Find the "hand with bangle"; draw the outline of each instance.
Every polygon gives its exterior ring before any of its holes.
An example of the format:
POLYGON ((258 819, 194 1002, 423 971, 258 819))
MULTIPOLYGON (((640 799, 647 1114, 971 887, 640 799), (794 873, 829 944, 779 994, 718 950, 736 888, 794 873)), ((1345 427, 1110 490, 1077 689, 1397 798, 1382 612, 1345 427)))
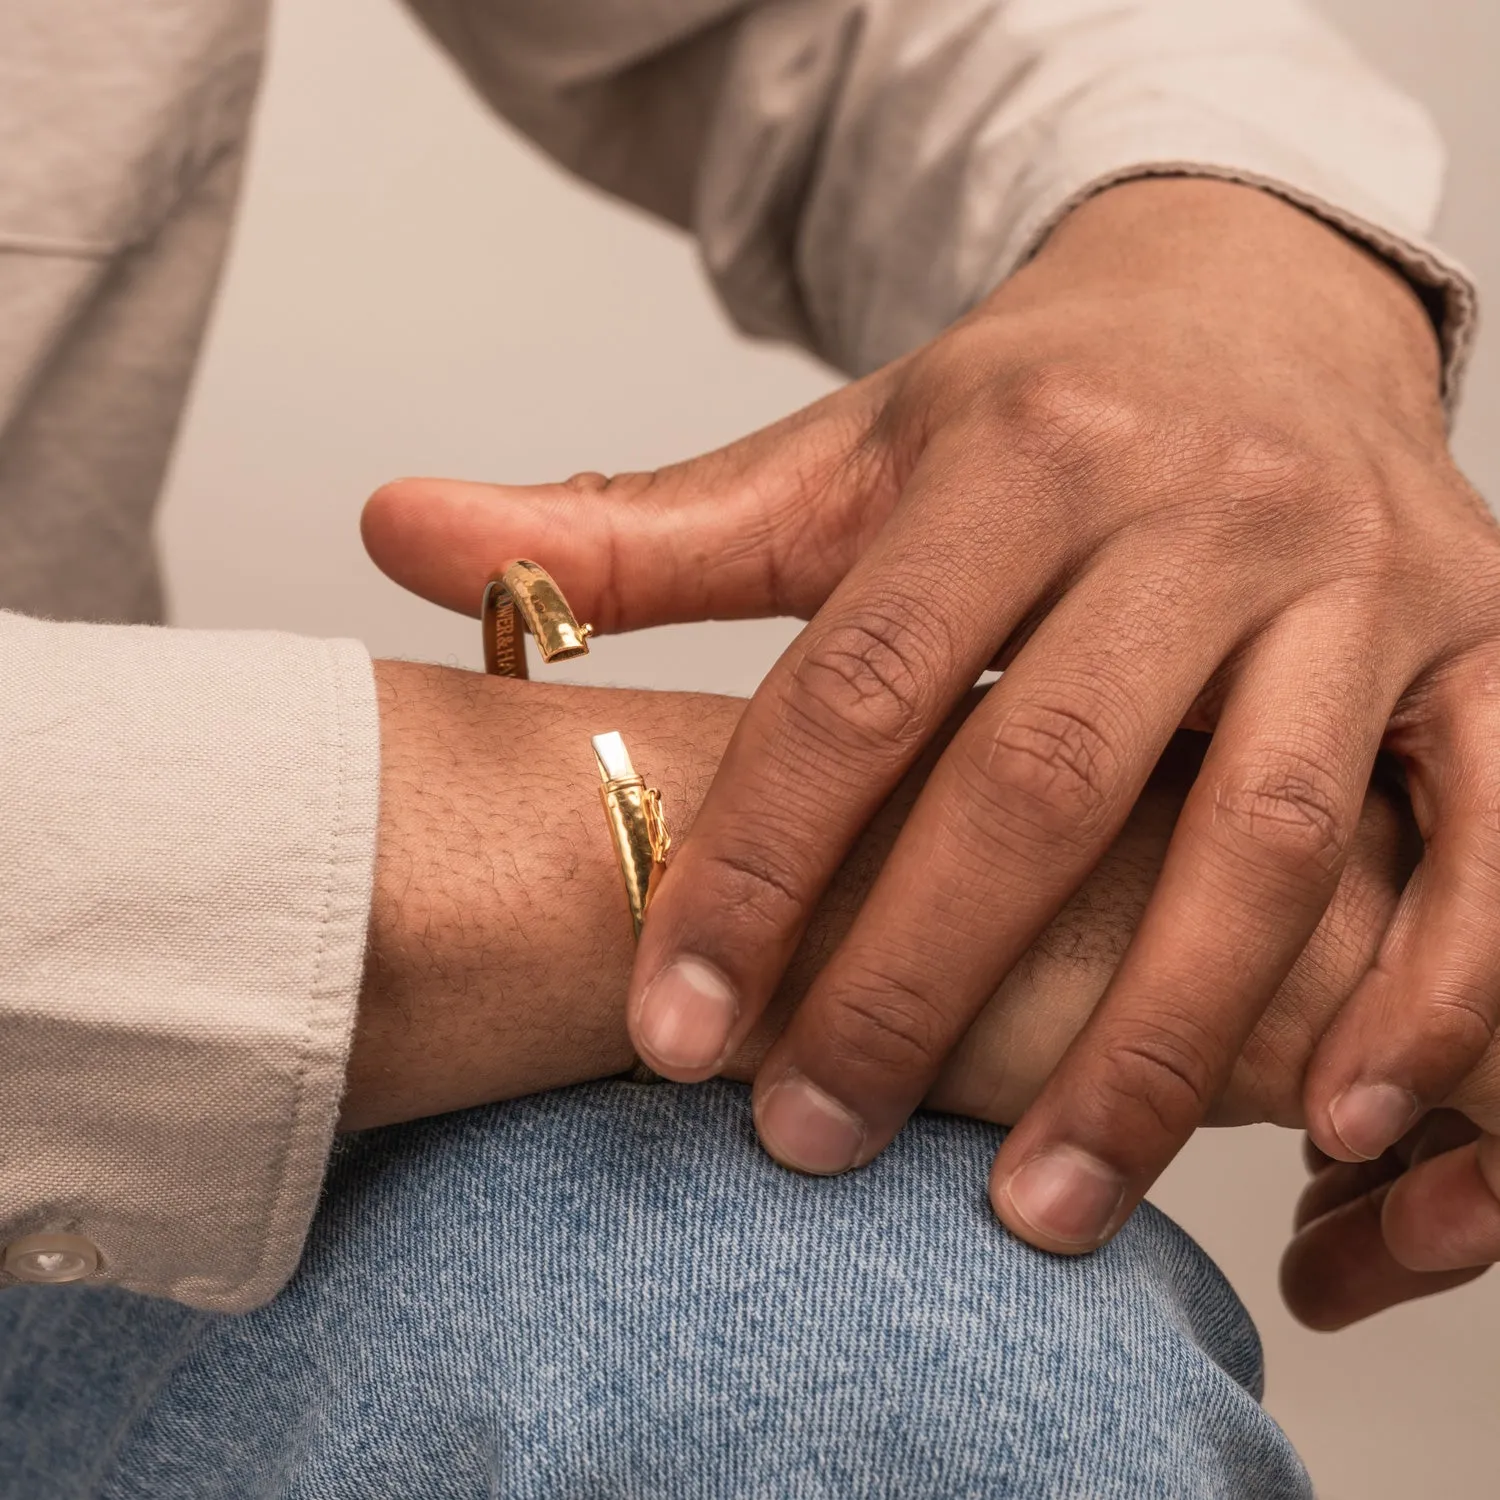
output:
POLYGON ((1216 733, 1159 883, 1103 1004, 995 1159, 990 1200, 1008 1227, 1042 1249, 1081 1254, 1108 1240, 1199 1123, 1332 896, 1377 751, 1403 760, 1428 852, 1380 956, 1306 1074, 1308 1122, 1322 1151, 1346 1162, 1377 1157, 1471 1068, 1500 1014, 1500 954, 1478 914, 1500 910, 1500 697, 1500 531, 1447 452, 1434 323, 1409 282, 1326 226, 1257 192, 1220 183, 1153 181, 1116 185, 1071 212, 1030 262, 936 340, 715 454, 643 474, 526 487, 409 480, 378 492, 365 512, 366 543, 385 570, 435 602, 470 609, 497 542, 543 556, 603 630, 775 614, 809 621, 757 690, 692 833, 683 835, 643 936, 629 996, 632 1035, 658 1071, 685 1082, 714 1075, 754 1027, 838 861, 985 668, 1002 662, 1005 676, 951 744, 855 924, 756 1080, 756 1128, 772 1157, 808 1172, 836 1173, 871 1161, 893 1138, 996 989, 1114 840, 1169 736, 1184 722, 1216 733))

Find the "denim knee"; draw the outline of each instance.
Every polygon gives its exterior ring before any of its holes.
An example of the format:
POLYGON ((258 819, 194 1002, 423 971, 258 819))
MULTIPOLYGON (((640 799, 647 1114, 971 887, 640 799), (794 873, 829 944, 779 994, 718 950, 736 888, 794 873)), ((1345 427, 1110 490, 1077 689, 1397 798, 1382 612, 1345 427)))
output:
POLYGON ((836 1180, 806 1179, 776 1168, 755 1144, 745 1090, 725 1083, 685 1089, 608 1082, 364 1136, 340 1148, 300 1272, 276 1303, 244 1318, 210 1317, 108 1291, 33 1289, 0 1297, 3 1495, 316 1500, 473 1500, 477 1497, 1009 1497, 1304 1497, 1311 1493, 1295 1454, 1259 1405, 1260 1347, 1245 1312, 1210 1261, 1165 1217, 1143 1208, 1112 1246, 1086 1259, 1049 1258, 1014 1241, 990 1214, 984 1184, 1000 1132, 969 1122, 924 1114, 870 1167, 836 1180))

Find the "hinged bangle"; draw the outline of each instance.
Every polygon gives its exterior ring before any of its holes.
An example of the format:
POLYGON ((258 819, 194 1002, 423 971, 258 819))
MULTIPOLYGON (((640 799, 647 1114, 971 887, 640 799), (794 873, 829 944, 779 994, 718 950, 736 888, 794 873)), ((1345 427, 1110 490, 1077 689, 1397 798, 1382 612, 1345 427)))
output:
MULTIPOLYGON (((557 583, 535 562, 516 560, 490 578, 482 597, 481 618, 486 673, 520 679, 529 678, 524 637, 528 632, 536 639, 544 664, 587 655, 592 626, 579 623, 557 583)), ((618 731, 593 736, 592 742, 601 777, 601 797, 625 888, 634 937, 638 940, 654 889, 665 868, 670 842, 658 790, 647 786, 635 769, 618 731)), ((638 1060, 626 1077, 635 1082, 661 1082, 660 1076, 638 1060)))
POLYGON ((529 678, 524 641, 527 629, 535 637, 544 663, 550 664, 587 654, 593 626, 579 623, 556 582, 537 563, 517 559, 488 581, 482 599, 481 618, 486 673, 521 679, 529 678))
POLYGON ((659 792, 646 784, 633 765, 620 733, 610 732, 593 736, 592 743, 601 776, 601 796, 627 895, 634 936, 639 938, 649 903, 665 867, 670 844, 659 792))

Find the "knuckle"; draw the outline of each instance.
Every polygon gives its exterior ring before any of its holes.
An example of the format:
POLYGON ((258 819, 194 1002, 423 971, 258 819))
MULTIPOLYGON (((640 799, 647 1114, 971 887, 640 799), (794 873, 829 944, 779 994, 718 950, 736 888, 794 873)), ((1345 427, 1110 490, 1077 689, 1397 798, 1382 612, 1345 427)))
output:
POLYGON ((1209 534, 1232 546, 1252 535, 1263 545, 1268 532, 1290 549, 1307 525, 1326 514, 1326 508, 1307 505, 1308 493, 1324 494, 1327 477, 1323 457, 1303 438, 1277 425, 1239 421, 1203 423, 1184 440, 1184 451, 1191 455, 1187 466, 1195 485, 1194 513, 1207 520, 1209 534))
POLYGON ((1304 438, 1276 425, 1236 422, 1221 432, 1214 464, 1220 475, 1244 493, 1286 499, 1305 494, 1306 488, 1323 478, 1323 458, 1304 438))
POLYGON ((1144 1113, 1146 1124, 1168 1137, 1185 1137, 1202 1120, 1212 1101, 1217 1073, 1202 1026, 1181 1016, 1170 1023, 1159 1021, 1149 1029, 1137 1029, 1115 1036, 1102 1052, 1105 1065, 1100 1084, 1109 1117, 1122 1122, 1144 1113))
POLYGON ((1376 476, 1352 475, 1334 466, 1322 466, 1304 489, 1314 488, 1333 502, 1331 513, 1336 519, 1329 555, 1343 576, 1364 585, 1383 612, 1408 589, 1413 575, 1412 548, 1404 532, 1400 506, 1396 497, 1376 476))
POLYGON ((1096 462, 1102 455, 1141 448, 1155 428, 1141 407, 1105 378, 1082 367, 1065 363, 1045 363, 1026 368, 1009 382, 1002 395, 1001 419, 1020 438, 1023 449, 1067 467, 1096 462))
POLYGON ((611 483, 610 476, 598 471, 579 471, 569 476, 562 484, 563 489, 580 495, 593 495, 607 490, 611 483))
POLYGON ((1500 1019, 1485 996, 1477 989, 1457 983, 1441 984, 1429 997, 1427 1018, 1421 1032, 1421 1047, 1436 1056, 1456 1058, 1460 1064, 1484 1053, 1494 1039, 1500 1019))
POLYGON ((1003 833, 1026 829, 1053 842, 1090 841, 1107 813, 1120 765, 1110 735, 1085 711, 1065 704, 1031 701, 1016 704, 981 747, 960 759, 958 768, 971 799, 1003 833))
POLYGON ((1128 410, 1109 384, 1082 366, 1056 361, 1027 366, 1011 381, 1006 396, 1008 411, 1023 425, 1036 430, 1053 431, 1064 437, 1094 434, 1103 419, 1128 410))
POLYGON ((661 477, 656 471, 636 471, 616 473, 608 475, 593 471, 585 471, 571 476, 565 483, 566 488, 585 495, 609 494, 614 499, 636 499, 644 496, 659 486, 661 477))
POLYGON ((1214 821, 1243 852, 1257 862, 1321 880, 1335 874, 1341 866, 1351 837, 1351 820, 1336 778, 1317 758, 1283 752, 1214 788, 1214 821))
POLYGON ((1310 534, 1317 533, 1320 556, 1343 578, 1365 578, 1373 584, 1396 583, 1409 550, 1402 538, 1402 506, 1387 477, 1371 465, 1333 455, 1302 434, 1276 425, 1246 425, 1221 430, 1206 446, 1209 484, 1205 493, 1218 498, 1210 507, 1218 535, 1237 545, 1252 533, 1263 547, 1268 533, 1278 553, 1290 557, 1300 554, 1310 534))
POLYGON ((785 859, 764 846, 742 843, 707 855, 707 867, 697 885, 700 896, 709 895, 718 922, 726 918, 743 927, 778 929, 798 919, 805 902, 805 885, 798 871, 785 859))
POLYGON ((827 630, 812 643, 793 668, 785 705, 794 723, 819 744, 842 753, 901 750, 919 741, 935 677, 935 653, 896 610, 868 611, 863 616, 827 630))
POLYGON ((931 1072, 942 1059, 944 1030, 938 1008, 920 988, 905 979, 867 967, 841 981, 840 995, 828 1021, 829 1056, 839 1065, 863 1072, 873 1070, 888 1076, 920 1078, 931 1072))

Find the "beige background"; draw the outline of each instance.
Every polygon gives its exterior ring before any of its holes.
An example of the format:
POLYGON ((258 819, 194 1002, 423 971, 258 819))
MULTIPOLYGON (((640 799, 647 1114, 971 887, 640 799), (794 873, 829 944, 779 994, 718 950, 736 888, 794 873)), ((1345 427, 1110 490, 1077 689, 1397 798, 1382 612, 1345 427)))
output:
MULTIPOLYGON (((475 664, 473 625, 402 596, 363 561, 354 526, 361 498, 383 478, 419 471, 526 480, 653 465, 720 443, 825 391, 830 379, 802 356, 736 341, 709 300, 689 247, 677 237, 570 184, 481 112, 396 8, 357 0, 284 0, 239 243, 170 488, 162 530, 178 620, 193 625, 265 625, 363 637, 376 652, 475 664)), ((1279 1308, 1274 1266, 1299 1178, 1293 1137, 1267 1130, 1200 1136, 1155 1194, 1221 1261, 1262 1326, 1268 1350, 1271 1408, 1299 1444, 1328 1500, 1480 1499, 1500 1492, 1500 1277, 1332 1338, 1300 1331, 1279 1308)), ((1328 0, 1369 52, 1432 106, 1455 149, 1444 241, 1500 288, 1500 206, 1495 185, 1500 10, 1489 0, 1328 0)), ((791 627, 772 621, 602 641, 579 675, 590 680, 749 692, 791 627)), ((1500 373, 1488 347, 1477 369, 1459 445, 1467 468, 1491 497, 1500 497, 1500 373)))

